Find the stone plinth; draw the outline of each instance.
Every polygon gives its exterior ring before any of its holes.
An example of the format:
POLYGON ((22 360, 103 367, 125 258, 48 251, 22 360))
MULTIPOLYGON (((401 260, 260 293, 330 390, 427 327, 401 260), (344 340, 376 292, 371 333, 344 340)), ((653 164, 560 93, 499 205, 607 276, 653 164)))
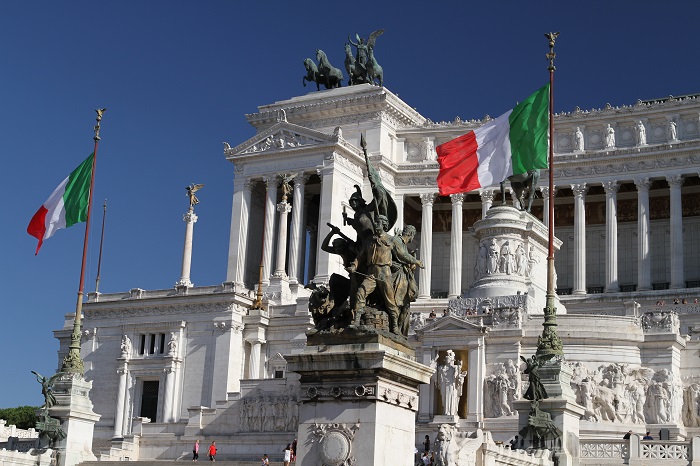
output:
POLYGON ((86 381, 81 375, 64 375, 54 384, 53 391, 56 398, 56 404, 49 409, 49 415, 62 421, 62 428, 66 435, 65 439, 59 442, 56 448, 58 452, 58 466, 73 466, 86 461, 95 461, 96 459, 92 451, 94 424, 102 417, 93 411, 93 405, 89 397, 89 393, 92 387, 92 381, 86 381))
POLYGON ((334 335, 315 334, 302 354, 287 356, 288 370, 300 374, 301 392, 299 419, 297 465, 304 466, 356 464, 366 466, 394 465, 409 466, 414 464, 415 417, 418 406, 418 385, 429 383, 433 370, 415 361, 412 350, 401 342, 378 335, 367 335, 363 342, 337 344, 338 338, 334 335))
MULTIPOLYGON (((579 420, 586 410, 576 403, 576 397, 570 385, 570 381, 573 373, 570 366, 562 364, 560 360, 554 358, 539 369, 540 379, 546 390, 548 398, 539 401, 539 410, 549 413, 554 424, 562 433, 560 440, 561 446, 557 452, 560 466, 571 466, 578 463, 579 453, 579 420)), ((519 400, 514 402, 514 406, 519 414, 519 432, 528 424, 531 402, 527 400, 519 400)))
MULTIPOLYGON (((542 314, 546 303, 548 238, 548 230, 542 222, 531 214, 511 206, 498 206, 489 209, 484 219, 478 220, 470 230, 479 244, 475 260, 475 281, 469 291, 465 293, 465 298, 476 298, 480 303, 474 303, 476 309, 483 307, 482 300, 489 297, 492 301, 496 298, 510 297, 517 301, 517 295, 528 296, 519 306, 525 305, 524 310, 531 314, 542 314)), ((557 299, 555 304, 560 315, 566 310, 557 299)), ((554 245, 555 251, 559 250, 562 242, 555 238, 554 245)))

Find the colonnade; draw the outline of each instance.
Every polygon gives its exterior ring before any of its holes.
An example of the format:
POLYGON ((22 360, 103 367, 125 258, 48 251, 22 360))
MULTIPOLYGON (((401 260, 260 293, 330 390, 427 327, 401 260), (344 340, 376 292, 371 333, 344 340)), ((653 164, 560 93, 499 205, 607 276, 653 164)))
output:
MULTIPOLYGON (((298 285, 304 278, 306 258, 309 262, 309 278, 325 282, 332 271, 326 260, 322 265, 316 251, 320 245, 315 225, 309 225, 307 206, 304 201, 306 184, 309 174, 301 172, 295 177, 291 206, 283 208, 276 204, 279 184, 275 176, 263 178, 266 191, 264 237, 262 253, 263 285, 269 284, 270 275, 287 274, 290 285, 298 285), (277 246, 276 270, 272 270, 272 259, 275 242, 277 246), (287 239, 287 209, 291 209, 291 220, 287 239), (285 216, 285 220, 275 225, 275 215, 285 216), (308 254, 305 250, 307 233, 311 236, 308 254)), ((571 188, 574 204, 573 232, 572 295, 587 295, 586 269, 586 196, 592 184, 581 182, 563 186, 571 188)), ((637 291, 652 290, 651 275, 649 177, 642 177, 631 179, 637 191, 637 291)), ((600 181, 605 193, 605 241, 604 292, 620 292, 618 274, 618 229, 617 200, 620 182, 614 180, 600 181)), ((670 288, 684 288, 683 253, 683 226, 681 188, 684 179, 680 173, 665 176, 669 186, 670 210, 670 288)), ((431 280, 433 240, 433 212, 438 192, 426 191, 415 194, 421 201, 420 257, 426 267, 418 271, 418 299, 429 299, 431 295, 431 280)), ((450 259, 448 287, 448 297, 453 298, 462 295, 462 274, 465 267, 462 263, 463 213, 465 194, 450 195, 451 204, 450 259)), ((249 213, 244 210, 250 208, 252 183, 248 180, 234 192, 234 210, 238 209, 239 226, 232 234, 233 253, 238 255, 237 260, 229 264, 230 281, 244 283, 247 233, 249 213)), ((479 190, 482 219, 493 203, 495 189, 479 190)), ((543 202, 543 224, 549 226, 549 187, 539 187, 543 202)), ((400 215, 395 226, 403 227, 404 199, 411 194, 403 192, 394 196, 400 215)), ((331 220, 331 210, 338 206, 324 206, 319 213, 318 226, 331 220)), ((326 204, 324 197, 331 196, 336 204, 341 201, 337 192, 330 196, 331 191, 321 186, 322 206, 326 204)))

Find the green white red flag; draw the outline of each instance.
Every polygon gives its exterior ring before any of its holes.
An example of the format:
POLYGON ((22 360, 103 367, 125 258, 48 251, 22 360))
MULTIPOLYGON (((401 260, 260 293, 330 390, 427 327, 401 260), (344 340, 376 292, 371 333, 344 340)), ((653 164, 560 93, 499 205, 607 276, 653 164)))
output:
POLYGON ((27 228, 27 232, 38 239, 38 245, 35 254, 38 254, 44 240, 50 238, 59 229, 69 227, 77 223, 86 221, 88 208, 94 153, 93 153, 74 170, 53 192, 34 215, 27 228))
POLYGON ((447 195, 468 192, 479 188, 497 185, 512 175, 522 174, 534 169, 544 169, 548 167, 547 158, 549 143, 548 133, 549 121, 549 83, 511 110, 475 130, 436 147, 440 169, 437 180, 440 195, 447 195))

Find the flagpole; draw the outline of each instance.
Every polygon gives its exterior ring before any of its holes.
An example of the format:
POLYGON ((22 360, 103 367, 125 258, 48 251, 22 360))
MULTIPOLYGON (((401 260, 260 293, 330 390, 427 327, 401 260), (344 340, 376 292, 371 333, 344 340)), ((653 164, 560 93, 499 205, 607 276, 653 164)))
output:
POLYGON ((96 125, 94 127, 95 136, 93 137, 94 145, 89 197, 83 248, 82 260, 80 278, 73 329, 68 353, 63 360, 61 371, 62 372, 84 375, 84 366, 83 361, 80 355, 81 343, 81 330, 82 308, 84 292, 84 282, 88 244, 94 185, 96 162, 99 139, 100 123, 105 109, 97 109, 96 125))
POLYGON ((107 204, 106 198, 103 205, 103 215, 101 233, 99 253, 97 273, 96 280, 95 293, 97 294, 99 291, 99 286, 101 270, 101 264, 103 248, 104 233, 105 227, 105 223, 107 204))
POLYGON ((554 156, 553 152, 554 130, 554 107, 553 103, 554 97, 553 90, 555 66, 554 61, 556 55, 554 51, 555 41, 560 32, 545 33, 549 43, 550 52, 545 55, 549 61, 548 69, 550 82, 549 93, 549 157, 548 222, 548 242, 547 275, 546 306, 544 310, 545 317, 543 325, 544 329, 542 335, 538 338, 537 356, 546 359, 556 356, 563 356, 563 349, 561 341, 556 333, 557 321, 556 323, 554 260, 554 156))

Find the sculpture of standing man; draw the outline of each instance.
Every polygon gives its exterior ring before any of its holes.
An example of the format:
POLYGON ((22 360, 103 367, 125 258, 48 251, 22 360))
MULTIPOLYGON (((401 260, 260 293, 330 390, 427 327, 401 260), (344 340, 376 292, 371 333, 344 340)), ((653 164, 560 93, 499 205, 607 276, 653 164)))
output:
POLYGON ((442 400, 445 415, 456 416, 458 415, 459 400, 462 394, 463 386, 467 371, 462 371, 462 361, 455 363, 455 354, 452 350, 448 350, 446 356, 446 360, 445 364, 437 366, 436 379, 436 384, 440 392, 442 400))
POLYGON ((615 132, 613 128, 612 128, 610 124, 608 124, 605 131, 606 131, 605 140, 605 148, 607 149, 611 149, 615 147, 615 132))
POLYGON ((646 130, 644 125, 642 121, 641 120, 637 123, 636 127, 637 145, 639 146, 643 146, 647 144, 646 134, 646 130))
POLYGON ((574 150, 580 152, 584 151, 584 137, 582 132, 579 127, 577 127, 574 133, 574 150))

